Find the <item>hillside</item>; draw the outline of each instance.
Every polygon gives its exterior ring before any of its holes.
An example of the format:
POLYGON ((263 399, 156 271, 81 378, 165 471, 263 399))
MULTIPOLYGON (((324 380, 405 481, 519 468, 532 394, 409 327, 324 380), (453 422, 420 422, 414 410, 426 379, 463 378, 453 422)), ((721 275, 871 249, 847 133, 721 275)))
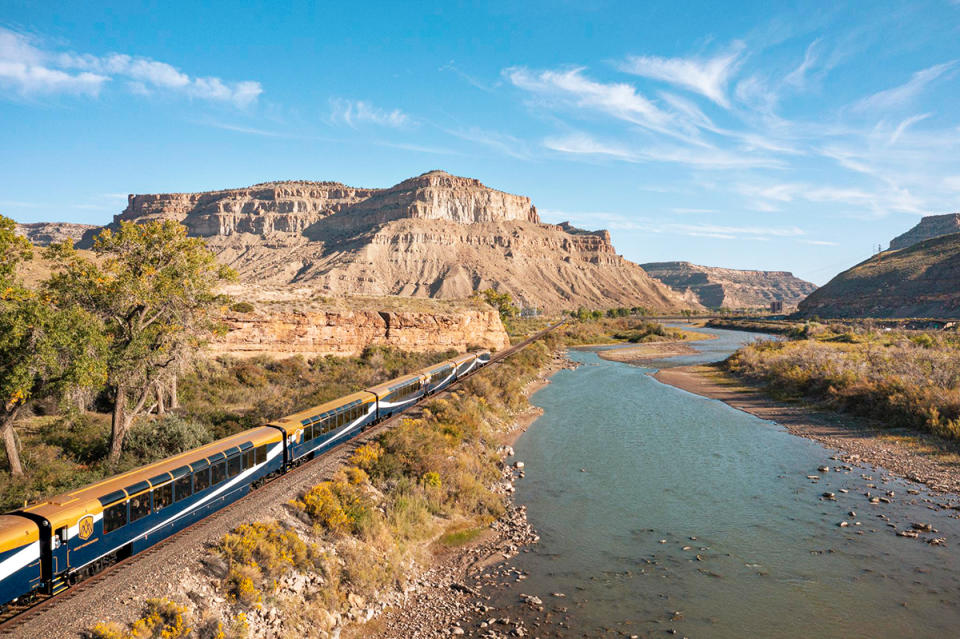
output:
POLYGON ((804 316, 837 317, 930 317, 945 318, 960 317, 960 234, 952 234, 923 241, 903 249, 885 252, 874 256, 840 274, 799 304, 799 313, 804 316))
POLYGON ((920 222, 908 231, 898 236, 891 241, 889 246, 890 250, 896 250, 903 249, 928 239, 956 233, 960 233, 960 213, 949 213, 940 215, 926 216, 922 218, 920 222))
POLYGON ((767 307, 771 301, 781 301, 788 307, 796 306, 799 302, 816 289, 815 285, 800 279, 785 271, 765 271, 743 270, 704 266, 679 261, 640 264, 642 268, 652 277, 657 279, 681 294, 690 294, 700 304, 709 308, 750 308, 767 307))
MULTIPOLYGON (((691 307, 682 297, 649 276, 640 267, 616 254, 607 231, 585 231, 566 225, 542 224, 529 198, 491 189, 474 179, 453 176, 442 171, 432 171, 385 189, 356 188, 333 182, 270 182, 246 188, 200 193, 130 195, 127 208, 114 220, 174 219, 186 225, 191 235, 202 237, 223 262, 235 268, 246 283, 307 286, 320 295, 394 295, 447 299, 462 298, 489 286, 512 294, 521 305, 553 310, 587 307, 644 306, 662 311, 691 307)), ((84 236, 87 245, 95 231, 84 236)))

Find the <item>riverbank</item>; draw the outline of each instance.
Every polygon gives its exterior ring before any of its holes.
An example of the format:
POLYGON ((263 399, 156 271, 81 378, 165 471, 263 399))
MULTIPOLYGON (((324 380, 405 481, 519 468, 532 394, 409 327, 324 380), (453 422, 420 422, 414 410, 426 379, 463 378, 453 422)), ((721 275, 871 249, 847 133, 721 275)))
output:
MULTIPOLYGON (((531 405, 516 416, 509 428, 500 433, 500 449, 505 454, 500 488, 508 497, 505 513, 486 530, 462 544, 452 546, 435 543, 430 548, 434 559, 406 592, 369 623, 348 627, 343 634, 344 639, 421 639, 474 633, 473 629, 466 627, 464 620, 479 615, 495 616, 494 610, 482 602, 488 598, 477 583, 488 569, 506 561, 523 551, 523 547, 538 542, 539 538, 527 520, 525 507, 518 507, 513 501, 514 483, 524 478, 523 463, 513 459, 513 444, 543 413, 542 409, 531 405)), ((553 359, 524 389, 524 396, 528 398, 550 383, 550 377, 558 371, 577 367, 562 350, 556 353, 553 359)), ((507 623, 499 624, 504 636, 524 636, 523 624, 507 623)), ((489 579, 482 587, 485 593, 490 584, 489 579)))
POLYGON ((793 434, 816 441, 825 446, 839 451, 841 460, 856 464, 865 463, 883 468, 900 477, 926 485, 933 491, 960 494, 960 452, 956 444, 935 436, 908 429, 880 428, 875 422, 831 411, 821 410, 802 403, 784 402, 772 399, 760 387, 747 384, 714 365, 698 365, 663 369, 652 375, 658 381, 701 396, 719 400, 733 407, 763 419, 777 422, 793 434))

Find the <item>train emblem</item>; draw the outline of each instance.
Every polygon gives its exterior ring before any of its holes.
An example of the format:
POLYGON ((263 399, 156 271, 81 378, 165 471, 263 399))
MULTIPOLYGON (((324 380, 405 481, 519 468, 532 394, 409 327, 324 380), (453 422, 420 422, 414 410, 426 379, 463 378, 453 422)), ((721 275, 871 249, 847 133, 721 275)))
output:
POLYGON ((94 530, 94 518, 88 515, 80 520, 78 524, 78 536, 83 540, 89 539, 92 535, 94 530))

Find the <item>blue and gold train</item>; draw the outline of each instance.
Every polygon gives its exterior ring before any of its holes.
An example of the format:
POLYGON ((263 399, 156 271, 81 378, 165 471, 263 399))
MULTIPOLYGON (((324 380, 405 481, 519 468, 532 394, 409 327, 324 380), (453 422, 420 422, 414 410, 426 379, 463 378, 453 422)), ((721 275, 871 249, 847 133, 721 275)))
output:
POLYGON ((277 475, 360 433, 365 428, 405 410, 425 396, 439 391, 490 360, 489 350, 456 357, 414 373, 283 418, 181 454, 0 516, 0 604, 6 605, 42 594, 54 595, 87 576, 143 550, 247 494, 267 478, 277 475))

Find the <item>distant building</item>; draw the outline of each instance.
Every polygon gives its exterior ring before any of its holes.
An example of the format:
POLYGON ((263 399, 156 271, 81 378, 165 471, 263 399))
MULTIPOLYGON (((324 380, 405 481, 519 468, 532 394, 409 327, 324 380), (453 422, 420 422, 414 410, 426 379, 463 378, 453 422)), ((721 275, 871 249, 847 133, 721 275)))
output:
POLYGON ((769 309, 771 313, 783 313, 783 301, 781 300, 771 301, 769 309))

